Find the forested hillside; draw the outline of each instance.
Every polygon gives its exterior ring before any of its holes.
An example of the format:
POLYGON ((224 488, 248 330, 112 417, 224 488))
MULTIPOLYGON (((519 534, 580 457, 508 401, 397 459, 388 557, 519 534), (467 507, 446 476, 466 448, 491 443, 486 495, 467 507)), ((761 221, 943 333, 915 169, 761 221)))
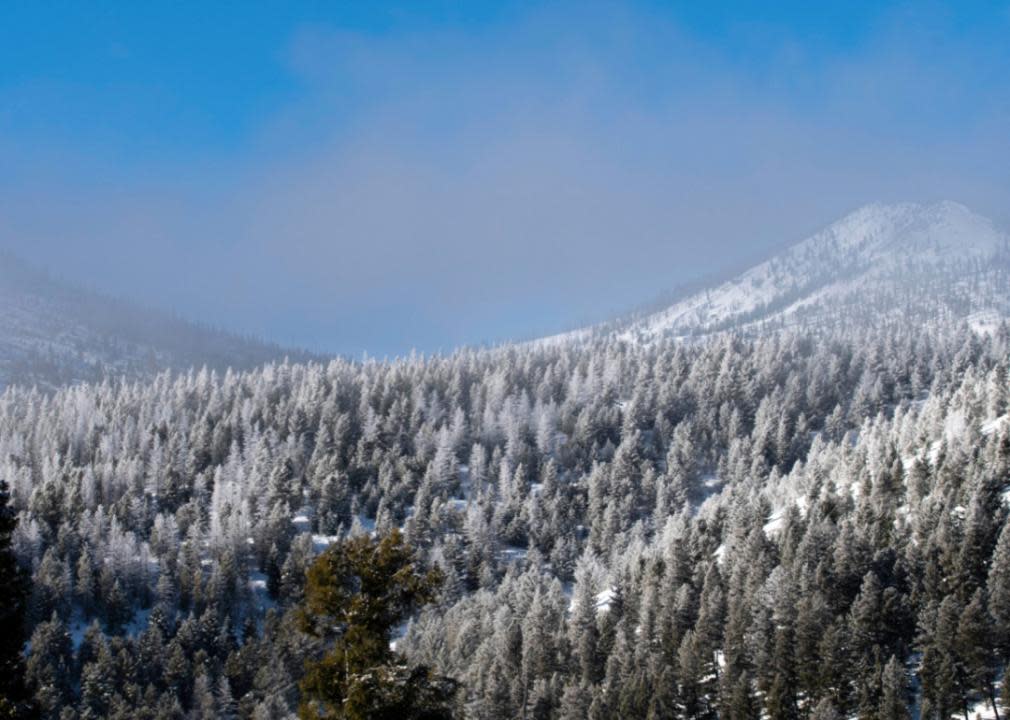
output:
POLYGON ((13 387, 0 396, 0 470, 20 514, 13 546, 34 578, 28 675, 47 717, 283 718, 295 712, 304 660, 323 648, 299 630, 291 609, 302 597, 306 569, 316 553, 343 536, 397 528, 446 579, 437 602, 390 638, 400 652, 459 681, 459 718, 904 718, 948 718, 994 699, 1010 646, 1010 531, 1005 530, 1010 472, 1010 333, 1004 325, 982 335, 961 324, 918 330, 897 324, 842 333, 783 331, 752 338, 729 333, 705 343, 630 344, 611 338, 375 363, 281 364, 246 373, 161 374, 151 382, 111 382, 67 388, 49 395, 13 387))

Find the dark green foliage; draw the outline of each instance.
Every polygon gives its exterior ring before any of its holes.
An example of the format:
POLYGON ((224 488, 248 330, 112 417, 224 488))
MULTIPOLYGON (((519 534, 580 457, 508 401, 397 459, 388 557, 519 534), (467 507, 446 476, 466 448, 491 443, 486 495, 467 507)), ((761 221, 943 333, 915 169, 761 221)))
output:
POLYGON ((7 481, 0 479, 0 718, 13 718, 30 717, 32 712, 31 699, 25 680, 25 667, 22 649, 26 630, 25 626, 29 588, 29 575, 19 566, 11 545, 12 534, 17 524, 17 518, 11 505, 7 481))
POLYGON ((411 612, 434 599, 442 576, 436 569, 423 573, 417 566, 413 550, 406 545, 398 530, 379 540, 362 535, 330 547, 309 567, 300 618, 303 631, 330 643, 324 657, 308 663, 301 685, 303 697, 299 713, 304 718, 344 718, 348 720, 450 720, 450 701, 455 688, 451 681, 434 676, 426 666, 409 667, 404 658, 390 649, 390 634, 411 612))

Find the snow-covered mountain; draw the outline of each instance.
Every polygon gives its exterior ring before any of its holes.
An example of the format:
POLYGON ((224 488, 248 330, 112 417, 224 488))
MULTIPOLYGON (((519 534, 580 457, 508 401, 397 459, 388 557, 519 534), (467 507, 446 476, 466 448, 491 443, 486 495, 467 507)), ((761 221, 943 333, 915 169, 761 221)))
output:
POLYGON ((122 376, 140 378, 167 368, 179 369, 197 367, 246 369, 288 356, 293 360, 309 358, 307 353, 286 351, 278 346, 196 325, 168 314, 142 308, 64 284, 9 255, 0 254, 0 386, 17 383, 49 388, 73 382, 122 376))
POLYGON ((832 327, 900 322, 929 323, 966 319, 980 329, 989 328, 1010 315, 1010 239, 989 221, 956 202, 932 204, 871 205, 859 209, 811 237, 726 282, 687 297, 658 312, 625 323, 610 331, 629 341, 647 341, 662 337, 697 337, 731 329, 757 331, 787 326, 832 327))

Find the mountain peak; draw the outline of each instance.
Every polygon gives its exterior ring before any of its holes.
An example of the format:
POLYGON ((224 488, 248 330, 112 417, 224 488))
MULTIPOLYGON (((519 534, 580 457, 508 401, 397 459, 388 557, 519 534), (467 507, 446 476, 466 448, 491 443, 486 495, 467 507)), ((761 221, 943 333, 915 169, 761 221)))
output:
POLYGON ((694 337, 732 329, 754 331, 767 327, 845 325, 857 322, 943 322, 982 312, 1010 316, 1010 269, 1007 237, 988 219, 953 201, 930 203, 866 204, 820 231, 727 282, 681 300, 670 307, 628 325, 619 335, 626 340, 648 340, 663 336, 694 337))
POLYGON ((936 254, 965 253, 973 255, 986 255, 998 251, 1007 240, 995 227, 991 221, 973 212, 962 204, 950 201, 929 204, 905 203, 888 205, 872 204, 858 209, 829 226, 824 230, 795 247, 802 250, 805 246, 835 245, 839 250, 848 250, 868 258, 896 252, 930 252, 936 254))

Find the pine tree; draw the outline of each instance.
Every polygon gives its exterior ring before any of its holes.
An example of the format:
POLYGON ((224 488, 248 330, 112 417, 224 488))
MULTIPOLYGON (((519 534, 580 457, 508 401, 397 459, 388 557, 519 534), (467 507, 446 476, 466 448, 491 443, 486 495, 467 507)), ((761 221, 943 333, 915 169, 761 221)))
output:
POLYGON ((925 646, 920 670, 924 697, 941 717, 946 717, 966 707, 967 678, 958 650, 958 632, 962 609, 955 596, 951 595, 944 599, 937 611, 935 625, 925 646))
POLYGON ((25 634, 25 619, 29 589, 29 580, 26 572, 19 566, 11 545, 12 536, 18 520, 10 503, 7 481, 0 479, 0 718, 11 718, 28 717, 31 710, 30 695, 25 682, 25 668, 22 650, 25 634))
POLYGON ((880 705, 876 714, 878 720, 909 720, 910 716, 907 702, 907 682, 903 666, 893 654, 883 670, 881 683, 882 687, 880 705))
POLYGON ((760 704, 755 697, 750 676, 745 672, 740 674, 725 697, 725 716, 727 720, 757 720, 761 717, 760 704))
POLYGON ((704 675, 701 660, 698 655, 699 645, 693 630, 688 630, 681 643, 678 653, 677 673, 680 683, 680 697, 686 715, 690 717, 701 717, 704 707, 704 700, 702 684, 704 675))
POLYGON ((217 720, 219 716, 217 705, 217 700, 213 692, 211 682, 205 666, 201 665, 198 669, 194 683, 193 694, 193 709, 191 715, 197 720, 217 720))
POLYGON ((238 716, 238 709, 233 696, 230 683, 228 677, 222 674, 218 681, 216 696, 216 700, 218 711, 218 720, 235 720, 238 716))
POLYGON ((808 697, 819 697, 822 686, 822 673, 826 670, 819 653, 821 641, 831 620, 831 613, 821 593, 816 591, 800 598, 797 605, 795 626, 796 664, 799 689, 808 697))
POLYGON ((657 677, 653 679, 646 720, 660 720, 675 716, 677 695, 676 677, 672 667, 666 665, 657 677))
POLYGON ((86 545, 83 549, 76 565, 76 581, 74 585, 74 592, 77 601, 86 616, 90 616, 94 609, 99 595, 92 556, 89 548, 86 545))
POLYGON ((784 674, 778 672, 774 678, 765 701, 768 717, 772 720, 794 720, 799 717, 793 690, 784 674))
MULTIPOLYGON (((178 635, 167 647, 162 680, 168 691, 177 698, 184 706, 188 706, 191 686, 193 665, 188 658, 178 635)), ((182 626, 180 626, 180 635, 182 630, 182 626)))
POLYGON ((883 665, 879 646, 874 646, 872 656, 872 662, 864 662, 863 667, 856 682, 858 695, 858 709, 860 717, 875 718, 875 714, 881 703, 883 665))
POLYGON ((99 648, 97 657, 83 667, 81 675, 81 695, 82 717, 87 718, 101 718, 109 716, 112 709, 116 691, 117 679, 115 660, 107 647, 103 644, 99 648))
POLYGON ((997 669, 993 641, 992 620, 985 606, 983 591, 978 589, 962 613, 958 625, 956 642, 957 652, 960 658, 968 687, 990 699, 992 706, 996 706, 995 682, 997 669))
POLYGON ((68 630, 65 624, 54 611, 50 620, 36 626, 31 638, 31 654, 27 663, 27 677, 32 687, 36 689, 35 700, 42 717, 54 720, 59 717, 61 709, 69 703, 72 695, 73 659, 71 642, 68 630))
POLYGON ((588 717, 590 706, 592 702, 592 693, 586 684, 577 682, 566 685, 562 697, 557 720, 583 720, 588 717))
POLYGON ((110 589, 105 594, 104 600, 106 625, 110 634, 118 634, 125 623, 129 621, 133 613, 126 595, 119 580, 115 579, 110 584, 110 589))
POLYGON ((569 625, 572 634, 571 643, 582 681, 591 685, 602 680, 603 666, 598 654, 599 633, 597 623, 596 588, 592 580, 592 573, 589 567, 589 560, 580 563, 576 571, 576 584, 573 598, 572 619, 569 625))
POLYGON ((859 670, 864 673, 869 670, 867 664, 872 662, 872 651, 875 645, 879 645, 884 630, 881 603, 882 587, 876 573, 868 572, 863 578, 860 591, 853 604, 850 616, 850 624, 853 649, 857 660, 861 666, 859 670))
POLYGON ((69 616, 71 604, 71 580, 68 565, 60 558, 56 546, 51 546, 45 553, 35 573, 30 604, 32 617, 35 622, 41 622, 55 612, 65 619, 69 616))
POLYGON ((1006 523, 1000 533, 995 550, 992 556, 988 577, 987 587, 990 611, 993 617, 995 632, 1004 661, 1010 659, 1010 523, 1006 523))
POLYGON ((331 643, 325 656, 308 664, 301 685, 303 700, 298 713, 304 718, 338 718, 348 720, 392 720, 396 719, 437 720, 452 718, 449 702, 455 683, 435 676, 424 666, 411 667, 389 647, 390 632, 416 608, 435 599, 441 577, 437 569, 422 574, 412 552, 397 530, 382 539, 360 536, 329 547, 309 568, 300 620, 302 631, 331 643))

